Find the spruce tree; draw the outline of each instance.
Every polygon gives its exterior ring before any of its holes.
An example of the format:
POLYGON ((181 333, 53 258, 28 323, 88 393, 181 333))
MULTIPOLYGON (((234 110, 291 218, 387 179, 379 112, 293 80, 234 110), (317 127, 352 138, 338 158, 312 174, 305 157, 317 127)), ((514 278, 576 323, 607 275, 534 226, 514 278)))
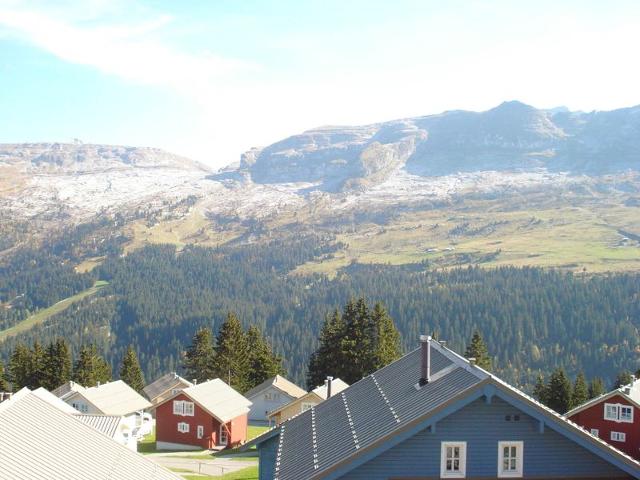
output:
POLYGON ((14 349, 8 363, 8 379, 12 385, 12 388, 14 392, 24 387, 29 385, 30 380, 31 362, 31 352, 28 347, 22 343, 18 343, 14 349))
POLYGON ((249 389, 249 367, 250 363, 247 337, 238 318, 234 313, 230 312, 220 328, 217 337, 214 362, 216 375, 220 378, 229 383, 235 389, 241 393, 243 393, 249 389))
POLYGON ((564 414, 569 408, 571 404, 572 392, 572 386, 563 369, 559 367, 551 375, 548 386, 548 397, 547 406, 561 414, 564 414))
POLYGON ((478 330, 476 330, 473 335, 471 340, 466 349, 465 354, 465 358, 475 358, 476 365, 486 370, 491 370, 491 357, 489 356, 487 347, 478 330))
POLYGON ((280 374, 281 375, 285 373, 282 364, 283 358, 274 353, 270 345, 265 339, 258 327, 251 325, 247 331, 247 340, 249 352, 248 388, 253 388, 268 379, 280 374))
POLYGON ((139 364, 137 355, 132 345, 129 345, 124 357, 119 374, 121 380, 122 380, 139 393, 141 393, 145 385, 143 374, 139 364))
POLYGON ((9 386, 7 380, 6 380, 4 363, 0 361, 0 393, 7 392, 9 392, 9 386))
POLYGON ((599 377, 594 377, 591 381, 589 385, 588 393, 589 395, 589 399, 595 398, 605 393, 605 389, 603 380, 599 377))
POLYGON ((82 346, 77 359, 74 365, 73 374, 73 380, 78 383, 86 387, 90 387, 111 381, 111 368, 107 362, 98 354, 94 344, 82 346))
POLYGON ((345 363, 345 358, 341 346, 341 341, 344 335, 345 326, 340 312, 336 309, 332 314, 327 316, 321 331, 319 339, 319 345, 315 352, 310 357, 307 376, 307 386, 309 390, 323 384, 324 380, 327 376, 332 376, 336 378, 342 377, 343 368, 345 363))
POLYGON ((70 350, 65 340, 59 337, 55 342, 51 342, 47 347, 45 355, 45 377, 46 379, 44 387, 51 391, 70 380, 72 376, 72 362, 70 350))
POLYGON ((589 398, 589 391, 584 374, 581 371, 577 376, 575 380, 572 395, 570 409, 577 407, 581 405, 586 402, 589 398))
POLYGON ((373 346, 374 331, 370 314, 364 298, 360 298, 356 301, 350 300, 345 307, 343 317, 344 325, 345 323, 344 335, 341 340, 341 348, 345 357, 340 378, 349 384, 353 383, 359 380, 364 376, 374 372, 374 366, 373 346))
POLYGON ((200 383, 210 379, 216 378, 214 367, 215 352, 213 342, 213 335, 211 329, 204 327, 198 330, 194 336, 191 344, 186 352, 183 366, 187 379, 191 381, 194 380, 200 383))
POLYGON ((540 373, 537 377, 535 386, 533 392, 534 397, 543 404, 547 405, 548 401, 549 394, 547 386, 544 381, 544 377, 540 373))
POLYGON ((45 361, 45 352, 41 344, 37 341, 35 341, 32 348, 30 356, 28 382, 27 386, 31 389, 36 389, 46 385, 47 375, 45 361))
POLYGON ((633 379, 633 377, 630 372, 625 370, 625 371, 620 372, 616 377, 616 379, 614 383, 614 389, 617 389, 627 385, 631 383, 633 379))
POLYGON ((372 369, 375 371, 398 359, 401 355, 400 335, 393 321, 382 304, 377 301, 371 313, 371 319, 375 336, 374 342, 373 356, 374 356, 372 369))

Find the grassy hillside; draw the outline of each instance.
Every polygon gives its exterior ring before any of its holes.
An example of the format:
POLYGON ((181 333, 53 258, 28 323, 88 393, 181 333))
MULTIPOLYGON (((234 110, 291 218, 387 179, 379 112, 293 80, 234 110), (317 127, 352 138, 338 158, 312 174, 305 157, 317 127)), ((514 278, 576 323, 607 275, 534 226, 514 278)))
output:
POLYGON ((75 303, 80 301, 86 297, 93 295, 109 283, 105 281, 97 281, 92 287, 77 294, 62 300, 51 306, 40 310, 19 323, 10 328, 0 331, 0 342, 11 336, 17 335, 45 322, 54 315, 62 312, 75 303))

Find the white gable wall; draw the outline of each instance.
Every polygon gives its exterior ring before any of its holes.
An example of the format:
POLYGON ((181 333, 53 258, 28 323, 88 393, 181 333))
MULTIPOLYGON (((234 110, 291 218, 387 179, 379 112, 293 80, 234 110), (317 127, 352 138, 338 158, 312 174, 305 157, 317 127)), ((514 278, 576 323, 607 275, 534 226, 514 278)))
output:
POLYGON ((276 409, 291 402, 295 398, 285 393, 272 385, 248 398, 252 403, 248 417, 250 421, 261 421, 268 422, 267 414, 276 409))

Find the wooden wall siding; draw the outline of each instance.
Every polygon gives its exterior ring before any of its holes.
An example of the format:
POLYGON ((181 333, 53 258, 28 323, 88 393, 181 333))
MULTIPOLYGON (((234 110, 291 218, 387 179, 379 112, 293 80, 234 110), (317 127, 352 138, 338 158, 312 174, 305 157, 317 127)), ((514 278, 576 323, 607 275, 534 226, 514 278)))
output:
POLYGON ((261 444, 259 451, 259 480, 272 480, 274 477, 274 472, 276 460, 279 437, 278 435, 261 444))
POLYGON ((497 397, 493 397, 489 405, 481 398, 437 423, 435 433, 424 430, 341 477, 346 480, 366 480, 412 478, 440 478, 440 447, 442 441, 467 441, 467 478, 497 478, 498 441, 519 440, 524 442, 524 478, 630 478, 628 475, 549 428, 545 428, 544 433, 539 433, 539 422, 497 397), (520 415, 520 421, 513 421, 514 414, 520 415), (511 415, 512 421, 505 421, 505 415, 511 415))
POLYGON ((640 459, 640 409, 632 405, 622 396, 616 395, 592 406, 570 417, 571 420, 589 430, 594 428, 599 430, 599 438, 637 459, 640 459), (617 422, 604 419, 604 407, 605 403, 609 403, 626 405, 632 407, 634 411, 634 423, 617 422), (626 438, 625 442, 611 441, 611 431, 626 433, 626 438))
POLYGON ((277 425, 301 413, 302 403, 308 403, 316 405, 320 404, 324 400, 317 395, 310 392, 304 396, 297 399, 292 400, 279 414, 273 417, 273 419, 277 425))

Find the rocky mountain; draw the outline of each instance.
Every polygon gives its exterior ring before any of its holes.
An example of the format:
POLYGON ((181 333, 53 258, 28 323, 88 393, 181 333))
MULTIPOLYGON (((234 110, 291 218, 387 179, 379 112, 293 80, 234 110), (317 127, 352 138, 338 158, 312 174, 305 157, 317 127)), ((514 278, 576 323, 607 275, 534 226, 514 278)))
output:
POLYGON ((485 112, 449 111, 441 114, 395 121, 360 127, 330 127, 311 130, 276 143, 263 149, 254 149, 243 156, 240 169, 249 172, 254 183, 310 182, 327 191, 345 190, 382 181, 399 169, 413 175, 433 177, 468 172, 493 171, 523 172, 545 170, 558 173, 599 175, 640 168, 640 106, 607 112, 571 112, 565 109, 541 110, 512 100, 485 112))

